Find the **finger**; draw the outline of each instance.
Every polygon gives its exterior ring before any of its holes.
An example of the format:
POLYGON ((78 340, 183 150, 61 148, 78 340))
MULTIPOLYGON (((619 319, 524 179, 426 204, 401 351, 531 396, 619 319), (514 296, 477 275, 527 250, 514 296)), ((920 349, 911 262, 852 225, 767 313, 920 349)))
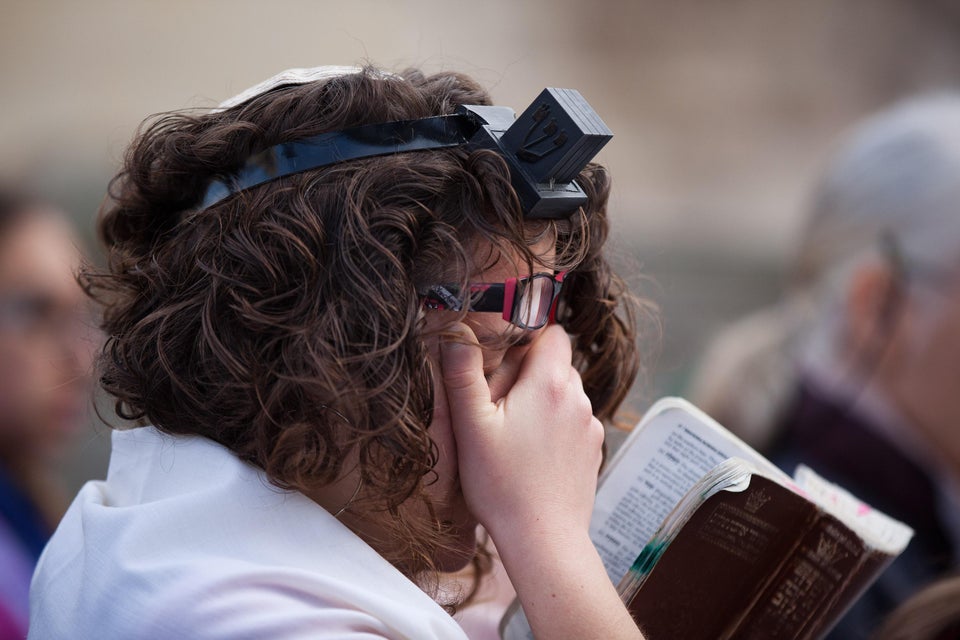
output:
POLYGON ((524 348, 513 347, 508 350, 497 367, 489 376, 487 380, 490 391, 490 398, 492 402, 498 402, 507 394, 516 382, 522 363, 528 349, 524 348))
POLYGON ((572 359, 572 350, 569 337, 563 328, 558 325, 549 325, 532 344, 521 364, 517 380, 518 384, 528 378, 543 376, 545 374, 556 376, 561 372, 565 372, 569 369, 572 359))
POLYGON ((491 413, 494 409, 490 399, 490 390, 484 377, 482 352, 475 335, 466 325, 458 324, 451 328, 454 335, 442 340, 440 349, 442 376, 450 418, 456 432, 458 425, 474 422, 491 413))

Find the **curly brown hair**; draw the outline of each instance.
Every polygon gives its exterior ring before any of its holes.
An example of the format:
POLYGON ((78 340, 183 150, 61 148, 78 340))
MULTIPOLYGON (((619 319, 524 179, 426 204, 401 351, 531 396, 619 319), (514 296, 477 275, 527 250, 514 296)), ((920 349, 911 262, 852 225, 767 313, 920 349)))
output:
POLYGON ((489 96, 469 77, 450 72, 427 76, 415 69, 391 77, 371 68, 332 79, 276 88, 219 113, 167 113, 146 124, 131 146, 100 213, 99 232, 107 250, 107 269, 86 268, 81 278, 89 294, 103 305, 107 340, 98 365, 103 388, 116 397, 117 414, 177 434, 197 434, 215 440, 262 469, 276 485, 309 493, 342 477, 346 460, 358 460, 363 503, 370 513, 386 513, 395 544, 369 541, 403 572, 424 586, 436 572, 434 559, 446 543, 444 526, 405 518, 401 505, 413 498, 421 502, 438 454, 429 434, 435 390, 419 291, 452 273, 464 283, 477 266, 476 246, 490 247, 488 258, 512 254, 533 265, 532 243, 546 232, 556 237, 557 254, 550 267, 572 271, 565 284, 556 317, 574 339, 575 362, 598 417, 610 420, 638 373, 635 302, 601 253, 607 234, 608 173, 599 165, 590 165, 578 179, 590 200, 567 221, 525 224, 505 161, 493 151, 458 148, 413 152, 357 160, 291 176, 249 189, 204 210, 196 210, 208 182, 236 170, 250 155, 277 144, 348 127, 453 113, 459 104, 490 105, 489 96))

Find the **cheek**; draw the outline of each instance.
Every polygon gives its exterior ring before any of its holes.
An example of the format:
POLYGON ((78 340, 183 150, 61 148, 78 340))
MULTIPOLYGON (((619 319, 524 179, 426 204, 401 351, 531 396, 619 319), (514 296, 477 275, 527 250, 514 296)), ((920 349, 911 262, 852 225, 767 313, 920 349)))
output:
POLYGON ((960 419, 960 313, 950 313, 943 316, 936 321, 919 324, 908 338, 905 355, 899 373, 902 389, 902 402, 910 406, 911 412, 915 414, 940 414, 941 421, 949 414, 951 421, 960 419))
POLYGON ((44 363, 42 357, 32 349, 22 343, 3 338, 0 342, 0 361, 3 365, 0 375, 0 397, 5 406, 11 403, 34 401, 42 389, 53 386, 52 363, 44 363))
POLYGON ((0 371, 0 413, 7 428, 14 428, 16 424, 22 429, 58 432, 62 430, 69 431, 85 419, 86 404, 88 400, 91 380, 88 369, 81 371, 73 359, 65 357, 41 344, 18 342, 3 338, 0 342, 0 362, 4 363, 0 371))
POLYGON ((951 304, 950 308, 942 309, 932 317, 919 314, 907 339, 909 343, 907 349, 910 352, 914 374, 923 374, 921 381, 925 383, 936 382, 942 377, 956 379, 960 373, 960 304, 951 304))
POLYGON ((5 448, 15 446, 21 449, 29 446, 27 442, 41 439, 51 423, 55 407, 55 388, 48 376, 43 374, 43 368, 36 365, 35 358, 25 357, 14 350, 0 348, 0 361, 3 365, 0 375, 0 439, 0 447, 5 448))

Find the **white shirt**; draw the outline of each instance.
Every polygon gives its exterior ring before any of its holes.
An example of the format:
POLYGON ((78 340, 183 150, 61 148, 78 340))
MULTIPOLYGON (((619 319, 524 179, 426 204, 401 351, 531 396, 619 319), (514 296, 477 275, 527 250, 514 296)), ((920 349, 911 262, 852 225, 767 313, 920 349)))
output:
POLYGON ((146 427, 113 433, 113 448, 107 480, 87 483, 75 499, 42 556, 31 585, 31 640, 103 638, 197 639, 392 638, 465 640, 466 636, 453 619, 427 595, 319 505, 300 494, 271 486, 262 471, 240 460, 227 449, 205 438, 170 436, 146 427))

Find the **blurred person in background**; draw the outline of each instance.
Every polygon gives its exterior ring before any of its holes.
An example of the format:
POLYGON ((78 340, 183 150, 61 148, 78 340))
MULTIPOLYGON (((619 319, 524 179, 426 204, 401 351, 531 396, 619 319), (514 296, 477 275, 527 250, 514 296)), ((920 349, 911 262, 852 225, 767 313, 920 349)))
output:
POLYGON ((0 638, 24 638, 27 631, 29 581, 38 558, 68 503, 56 466, 73 434, 86 422, 90 395, 89 372, 93 347, 85 297, 75 278, 80 259, 77 243, 65 215, 56 207, 12 190, 0 189, 0 638))
POLYGON ((960 95, 945 91, 901 102, 865 121, 841 145, 818 186, 796 259, 796 283, 780 305, 758 312, 723 332, 706 355, 688 396, 702 408, 767 453, 788 472, 801 461, 875 507, 910 525, 917 533, 907 549, 854 606, 830 636, 850 640, 866 637, 897 604, 943 573, 957 567, 960 556, 960 95))

